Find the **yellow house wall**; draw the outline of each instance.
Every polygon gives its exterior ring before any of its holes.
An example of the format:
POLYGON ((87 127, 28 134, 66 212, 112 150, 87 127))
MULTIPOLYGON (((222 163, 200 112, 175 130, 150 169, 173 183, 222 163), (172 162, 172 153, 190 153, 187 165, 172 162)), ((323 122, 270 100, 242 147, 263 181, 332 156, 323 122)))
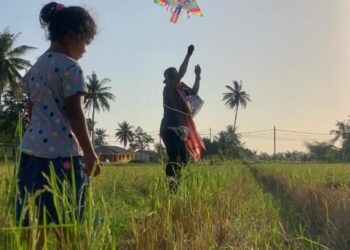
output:
POLYGON ((106 161, 108 159, 110 162, 115 163, 127 163, 134 159, 134 154, 116 154, 114 155, 100 155, 99 157, 100 161, 106 161))

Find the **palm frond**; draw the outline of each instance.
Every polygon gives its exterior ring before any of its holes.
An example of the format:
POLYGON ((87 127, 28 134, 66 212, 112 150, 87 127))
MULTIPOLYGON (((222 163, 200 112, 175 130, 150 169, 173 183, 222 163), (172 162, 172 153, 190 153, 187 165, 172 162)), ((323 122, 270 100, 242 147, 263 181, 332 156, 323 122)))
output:
POLYGON ((105 110, 109 111, 110 110, 110 106, 108 101, 104 96, 100 96, 99 100, 100 104, 101 107, 103 111, 105 110))
POLYGON ((27 69, 32 66, 31 65, 30 61, 20 58, 9 58, 8 61, 11 65, 15 66, 18 70, 23 70, 27 69))
POLYGON ((233 93, 235 92, 235 88, 234 90, 231 86, 228 85, 224 86, 228 89, 233 93))
POLYGON ((112 81, 108 78, 105 78, 99 81, 101 85, 105 85, 105 84, 110 82, 112 81))
POLYGON ((21 45, 23 46, 19 46, 9 51, 8 50, 7 56, 10 57, 16 57, 21 56, 30 50, 33 50, 37 48, 25 45, 21 45))

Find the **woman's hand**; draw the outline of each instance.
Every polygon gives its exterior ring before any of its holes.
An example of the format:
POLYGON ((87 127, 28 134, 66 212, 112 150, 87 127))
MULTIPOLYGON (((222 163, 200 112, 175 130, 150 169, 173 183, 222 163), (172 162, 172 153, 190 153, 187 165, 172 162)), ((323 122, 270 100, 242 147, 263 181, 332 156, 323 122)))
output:
POLYGON ((193 53, 194 49, 194 45, 190 45, 188 48, 188 50, 187 55, 191 56, 193 53))
POLYGON ((177 83, 183 78, 187 70, 188 64, 191 56, 194 50, 194 46, 192 45, 191 44, 188 48, 188 51, 184 60, 179 69, 179 71, 175 79, 173 80, 177 83))
POLYGON ((201 73, 201 69, 199 65, 196 65, 195 68, 195 72, 194 70, 196 77, 200 78, 201 73))

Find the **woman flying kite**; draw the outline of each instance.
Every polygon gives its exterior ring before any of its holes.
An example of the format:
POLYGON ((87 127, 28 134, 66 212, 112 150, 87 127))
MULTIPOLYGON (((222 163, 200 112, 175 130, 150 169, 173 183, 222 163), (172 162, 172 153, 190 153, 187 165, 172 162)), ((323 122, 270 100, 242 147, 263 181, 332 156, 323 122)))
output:
POLYGON ((172 16, 170 20, 171 22, 176 23, 178 20, 181 13, 185 11, 189 18, 189 14, 192 14, 198 16, 203 16, 203 14, 196 1, 197 0, 154 0, 155 3, 159 5, 168 9, 170 8, 170 10, 172 14, 172 16))

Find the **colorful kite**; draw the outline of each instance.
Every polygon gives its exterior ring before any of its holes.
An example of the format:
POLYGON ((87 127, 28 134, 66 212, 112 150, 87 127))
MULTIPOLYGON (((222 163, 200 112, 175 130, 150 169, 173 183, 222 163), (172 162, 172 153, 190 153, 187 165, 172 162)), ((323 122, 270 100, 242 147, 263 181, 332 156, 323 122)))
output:
POLYGON ((178 21, 179 17, 182 12, 186 12, 188 17, 192 14, 198 16, 203 16, 203 14, 196 1, 197 0, 154 0, 155 3, 163 7, 166 7, 172 14, 172 16, 170 20, 171 22, 175 23, 178 21))

